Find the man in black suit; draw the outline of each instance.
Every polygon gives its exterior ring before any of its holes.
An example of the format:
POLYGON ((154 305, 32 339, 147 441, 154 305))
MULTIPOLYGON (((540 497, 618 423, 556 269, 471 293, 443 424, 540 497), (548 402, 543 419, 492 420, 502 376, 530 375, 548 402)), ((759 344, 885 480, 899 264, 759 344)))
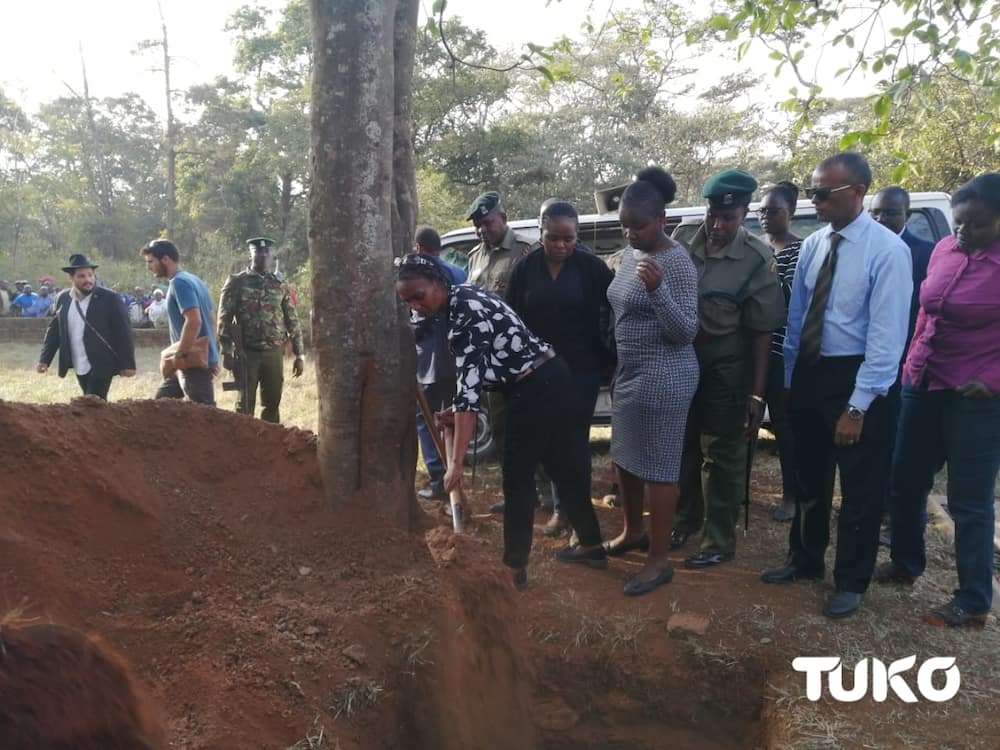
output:
POLYGON ((95 395, 106 400, 112 379, 116 375, 132 378, 136 371, 133 334, 124 303, 118 294, 97 286, 94 271, 98 267, 90 263, 83 254, 73 254, 64 270, 69 276, 71 287, 59 295, 55 307, 55 314, 47 329, 37 369, 38 373, 46 373, 58 349, 59 353, 59 376, 64 378, 68 369, 73 368, 84 395, 95 395))
MULTIPOLYGON (((911 215, 909 193, 901 187, 891 186, 880 190, 874 197, 868 212, 876 221, 899 235, 909 248, 912 262, 912 275, 913 283, 907 336, 900 368, 900 376, 887 395, 890 419, 890 445, 894 447, 901 408, 901 372, 914 331, 919 308, 919 296, 920 286, 926 277, 930 256, 935 246, 933 242, 921 238, 908 229, 907 223, 911 215)), ((888 481, 883 506, 883 519, 880 534, 880 543, 885 546, 891 546, 891 534, 888 515, 888 481)), ((888 480, 889 469, 887 465, 886 476, 888 480)), ((890 465, 892 450, 889 451, 890 465)))

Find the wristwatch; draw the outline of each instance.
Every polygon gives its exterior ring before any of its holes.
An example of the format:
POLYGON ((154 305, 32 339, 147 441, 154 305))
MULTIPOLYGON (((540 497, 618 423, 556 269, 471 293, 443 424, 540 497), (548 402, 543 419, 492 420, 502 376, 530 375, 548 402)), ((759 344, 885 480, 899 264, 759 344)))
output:
POLYGON ((851 421, 860 421, 864 419, 865 413, 864 411, 852 405, 848 405, 845 413, 851 421))

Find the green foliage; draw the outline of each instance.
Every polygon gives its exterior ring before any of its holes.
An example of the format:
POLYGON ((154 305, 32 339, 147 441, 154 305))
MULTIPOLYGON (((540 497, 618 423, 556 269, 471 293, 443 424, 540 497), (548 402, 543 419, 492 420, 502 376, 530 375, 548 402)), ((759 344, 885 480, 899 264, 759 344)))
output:
POLYGON ((859 143, 869 145, 886 136, 895 111, 908 109, 942 75, 950 76, 956 85, 975 86, 981 93, 980 107, 987 140, 1000 144, 1000 36, 995 32, 1000 20, 1000 0, 880 0, 860 5, 841 0, 720 0, 725 11, 710 18, 708 28, 726 40, 742 39, 738 55, 745 54, 752 39, 766 46, 780 69, 789 64, 806 92, 804 96, 794 89, 784 108, 797 114, 799 128, 812 124, 822 90, 805 73, 801 64, 807 52, 821 52, 828 47, 851 62, 837 71, 837 78, 849 78, 860 70, 875 79, 878 92, 868 101, 873 115, 869 128, 848 134, 841 145, 845 148, 859 143), (890 25, 893 19, 909 19, 901 26, 890 25))

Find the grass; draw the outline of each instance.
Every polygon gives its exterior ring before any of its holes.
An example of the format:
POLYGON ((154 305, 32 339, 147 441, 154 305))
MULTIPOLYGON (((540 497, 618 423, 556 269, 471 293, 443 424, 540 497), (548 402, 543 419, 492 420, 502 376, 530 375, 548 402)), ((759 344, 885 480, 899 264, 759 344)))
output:
POLYGON ((307 733, 305 737, 288 748, 288 750, 335 750, 340 747, 339 741, 334 740, 335 745, 331 745, 324 726, 320 723, 320 717, 318 714, 314 720, 313 725, 307 733))
POLYGON ((360 678, 347 681, 332 698, 329 710, 335 719, 343 716, 350 718, 362 710, 374 706, 385 691, 384 685, 372 680, 365 680, 360 678))
MULTIPOLYGON (((42 404, 67 403, 81 393, 72 369, 64 379, 58 377, 55 361, 47 373, 39 374, 35 371, 41 346, 17 342, 3 344, 0 359, 0 400, 42 404)), ((286 363, 286 375, 281 410, 283 424, 316 432, 317 423, 317 398, 315 373, 311 362, 307 359, 305 372, 301 378, 291 378, 291 362, 286 363)), ((159 348, 142 347, 136 350, 137 374, 132 378, 115 378, 109 396, 112 401, 152 399, 161 381, 158 372, 159 348)), ((225 370, 216 382, 215 395, 219 408, 233 410, 236 402, 236 392, 222 390, 221 381, 229 378, 225 370)), ((257 410, 259 416, 260 402, 258 397, 257 410)))

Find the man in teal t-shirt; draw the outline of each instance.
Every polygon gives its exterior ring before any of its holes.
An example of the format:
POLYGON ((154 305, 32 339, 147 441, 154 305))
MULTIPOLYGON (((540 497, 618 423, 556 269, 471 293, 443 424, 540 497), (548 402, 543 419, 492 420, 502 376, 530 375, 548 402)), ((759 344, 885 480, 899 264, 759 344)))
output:
POLYGON ((215 406, 213 379, 218 362, 218 349, 212 324, 213 306, 209 290, 201 279, 180 267, 179 252, 170 240, 159 239, 149 242, 141 251, 148 270, 158 277, 168 279, 167 308, 171 342, 178 345, 174 360, 182 360, 189 354, 197 339, 208 337, 208 367, 192 367, 181 369, 163 381, 157 391, 155 398, 188 398, 192 401, 215 406))

